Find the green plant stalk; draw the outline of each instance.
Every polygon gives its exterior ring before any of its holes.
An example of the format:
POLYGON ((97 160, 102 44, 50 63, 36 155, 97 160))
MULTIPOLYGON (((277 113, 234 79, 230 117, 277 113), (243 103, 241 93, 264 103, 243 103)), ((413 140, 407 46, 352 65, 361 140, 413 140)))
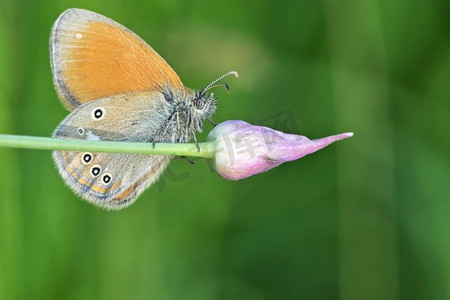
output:
POLYGON ((103 153, 124 153, 143 154, 164 155, 187 156, 194 157, 213 158, 215 150, 215 142, 207 142, 199 143, 200 149, 199 152, 195 143, 156 143, 154 148, 152 143, 125 142, 103 141, 92 141, 77 139, 67 139, 43 137, 26 136, 14 135, 0 134, 0 147, 23 148, 30 149, 53 150, 61 150, 84 151, 103 153))

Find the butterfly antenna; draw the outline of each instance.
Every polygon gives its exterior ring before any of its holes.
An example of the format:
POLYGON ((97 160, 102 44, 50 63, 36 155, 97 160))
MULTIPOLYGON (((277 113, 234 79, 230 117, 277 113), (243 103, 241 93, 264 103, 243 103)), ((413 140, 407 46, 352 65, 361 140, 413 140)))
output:
POLYGON ((222 86, 227 90, 225 91, 229 92, 229 88, 227 84, 226 83, 216 84, 215 83, 230 75, 234 75, 235 77, 239 77, 238 72, 234 71, 229 71, 216 79, 206 86, 199 94, 203 96, 205 93, 205 92, 212 88, 219 87, 217 86, 222 86))

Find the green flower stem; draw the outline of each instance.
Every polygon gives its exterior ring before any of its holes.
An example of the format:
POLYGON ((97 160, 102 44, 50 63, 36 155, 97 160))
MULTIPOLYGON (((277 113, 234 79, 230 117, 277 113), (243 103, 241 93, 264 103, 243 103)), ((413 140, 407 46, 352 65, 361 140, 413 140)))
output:
POLYGON ((87 151, 101 153, 126 153, 143 154, 166 155, 185 156, 211 158, 214 156, 215 148, 215 142, 209 142, 199 143, 200 151, 198 151, 197 146, 193 143, 156 143, 154 149, 152 143, 125 142, 103 141, 92 141, 76 139, 66 139, 43 137, 12 135, 0 134, 0 147, 25 148, 30 149, 53 150, 62 150, 87 151))

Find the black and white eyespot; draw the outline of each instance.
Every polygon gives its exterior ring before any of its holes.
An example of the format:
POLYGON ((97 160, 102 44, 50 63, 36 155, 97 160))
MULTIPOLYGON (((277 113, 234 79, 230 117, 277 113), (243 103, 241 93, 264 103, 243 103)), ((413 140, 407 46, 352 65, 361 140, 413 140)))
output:
POLYGON ((77 131, 78 135, 83 136, 85 132, 84 128, 80 127, 78 129, 77 127, 77 131))
POLYGON ((95 120, 99 120, 103 118, 105 114, 105 109, 102 107, 97 107, 99 108, 95 108, 92 112, 92 118, 95 120))
POLYGON ((86 152, 82 154, 82 160, 83 164, 87 164, 86 165, 91 163, 93 159, 93 154, 88 152, 86 152))
POLYGON ((100 173, 101 171, 101 167, 99 165, 95 165, 90 169, 90 173, 95 177, 97 177, 100 173))
POLYGON ((111 174, 107 173, 106 173, 102 176, 102 180, 104 184, 109 184, 111 182, 112 178, 111 174))

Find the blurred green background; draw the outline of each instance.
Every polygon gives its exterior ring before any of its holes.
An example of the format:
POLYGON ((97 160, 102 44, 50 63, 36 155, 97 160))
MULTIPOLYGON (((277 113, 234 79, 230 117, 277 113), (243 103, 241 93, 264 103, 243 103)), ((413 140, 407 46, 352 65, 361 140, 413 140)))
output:
POLYGON ((145 192, 133 206, 118 212, 103 211, 78 199, 64 184, 56 170, 49 151, 0 149, 0 299, 417 299, 450 299, 450 121, 450 2, 414 0, 302 1, 110 1, 92 0, 86 1, 0 0, 0 133, 48 136, 68 113, 60 103, 54 90, 49 63, 48 42, 51 26, 61 12, 70 7, 85 8, 108 16, 130 28, 156 49, 174 68, 188 87, 199 89, 226 71, 237 70, 241 77, 227 79, 232 93, 215 90, 220 102, 215 121, 237 119, 315 138, 353 130, 355 136, 297 161, 285 164, 269 172, 236 182, 227 181, 211 171, 203 159, 192 166, 181 160, 173 163, 158 183, 145 192))

